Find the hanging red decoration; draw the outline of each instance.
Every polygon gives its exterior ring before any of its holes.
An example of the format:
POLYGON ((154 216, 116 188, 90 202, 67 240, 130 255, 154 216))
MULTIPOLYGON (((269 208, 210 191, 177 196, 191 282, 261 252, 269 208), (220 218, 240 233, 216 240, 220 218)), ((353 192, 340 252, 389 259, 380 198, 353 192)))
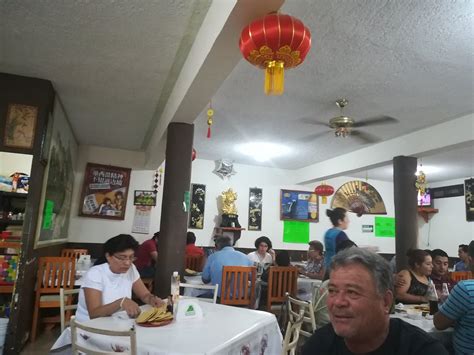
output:
POLYGON ((193 147, 192 151, 192 155, 191 158, 192 156, 192 161, 194 161, 197 157, 197 152, 193 147))
POLYGON ((264 87, 266 95, 282 95, 284 88, 284 69, 294 68, 303 62, 311 47, 311 34, 308 28, 299 20, 292 16, 275 13, 271 13, 251 23, 243 29, 241 35, 239 43, 240 50, 245 59, 255 66, 265 70, 265 80, 264 87))
POLYGON ((314 193, 315 191, 315 194, 322 197, 322 203, 325 204, 327 203, 327 196, 329 196, 333 194, 334 192, 334 188, 331 186, 323 183, 315 188, 314 193))

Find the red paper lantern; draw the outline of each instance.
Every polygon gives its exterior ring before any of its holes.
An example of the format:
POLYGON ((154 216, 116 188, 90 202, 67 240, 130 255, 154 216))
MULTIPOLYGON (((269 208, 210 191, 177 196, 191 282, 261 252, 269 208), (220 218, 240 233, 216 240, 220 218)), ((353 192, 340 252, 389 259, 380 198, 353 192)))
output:
POLYGON ((323 197, 322 198, 322 202, 323 204, 327 203, 327 196, 329 196, 333 194, 334 193, 334 189, 332 186, 324 184, 320 184, 322 185, 317 186, 314 191, 316 195, 323 197))
POLYGON ((299 20, 291 16, 274 13, 271 13, 251 23, 242 30, 239 45, 241 52, 246 60, 252 64, 260 68, 265 69, 265 93, 268 95, 282 95, 284 87, 284 68, 289 69, 297 66, 303 62, 311 47, 311 34, 308 28, 299 20))
POLYGON ((192 161, 194 161, 197 157, 197 152, 193 147, 192 152, 192 161))

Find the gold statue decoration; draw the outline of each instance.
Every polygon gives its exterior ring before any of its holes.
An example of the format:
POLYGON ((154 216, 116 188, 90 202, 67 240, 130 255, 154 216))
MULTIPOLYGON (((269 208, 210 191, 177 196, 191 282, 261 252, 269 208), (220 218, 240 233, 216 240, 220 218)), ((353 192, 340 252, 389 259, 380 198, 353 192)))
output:
POLYGON ((237 210, 235 204, 235 202, 237 198, 237 193, 236 193, 231 189, 233 188, 229 188, 227 191, 223 191, 221 194, 222 200, 222 213, 225 214, 237 214, 237 210))

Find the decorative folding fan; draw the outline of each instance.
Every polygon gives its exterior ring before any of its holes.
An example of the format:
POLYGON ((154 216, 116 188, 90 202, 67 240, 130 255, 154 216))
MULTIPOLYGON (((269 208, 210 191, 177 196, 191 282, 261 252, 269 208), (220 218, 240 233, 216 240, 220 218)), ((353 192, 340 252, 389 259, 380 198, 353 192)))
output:
POLYGON ((341 207, 351 212, 356 213, 359 217, 364 214, 387 214, 385 206, 382 197, 374 187, 363 181, 355 180, 343 184, 335 193, 331 204, 331 208, 341 207))

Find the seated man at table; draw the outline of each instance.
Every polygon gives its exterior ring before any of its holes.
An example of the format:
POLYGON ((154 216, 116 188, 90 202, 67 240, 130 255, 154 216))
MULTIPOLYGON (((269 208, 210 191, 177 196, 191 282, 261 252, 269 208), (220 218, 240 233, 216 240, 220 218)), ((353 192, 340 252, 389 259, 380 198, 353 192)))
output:
MULTIPOLYGON (((434 316, 433 323, 438 330, 443 330, 454 325, 453 345, 456 354, 474 354, 474 279, 460 281, 454 288, 445 302, 434 316)), ((471 242, 468 248, 469 264, 471 271, 474 272, 474 241, 471 242)))
POLYGON ((202 248, 200 248, 195 245, 196 239, 196 235, 192 232, 187 232, 186 244, 185 251, 185 255, 188 256, 204 256, 204 252, 202 248))
POLYGON ((393 276, 388 262, 381 256, 368 250, 357 248, 350 248, 340 252, 334 256, 330 265, 330 275, 327 304, 331 323, 317 330, 303 346, 302 355, 327 354, 360 354, 364 353, 383 354, 448 354, 440 342, 429 335, 419 328, 396 318, 390 319, 389 312, 394 299, 393 282, 393 276))
POLYGON ((161 232, 156 232, 151 239, 147 240, 141 244, 138 248, 137 253, 137 257, 135 263, 135 265, 139 273, 142 278, 153 278, 155 274, 155 266, 158 256, 157 247, 157 243, 160 233, 161 232))
POLYGON ((449 291, 455 286, 456 282, 450 278, 448 270, 448 256, 446 252, 440 249, 435 249, 430 252, 432 259, 433 267, 432 272, 430 277, 434 284, 439 297, 441 294, 442 288, 442 284, 445 283, 447 284, 449 291))
POLYGON ((314 279, 322 280, 324 276, 325 272, 324 263, 324 247, 322 243, 318 241, 314 240, 309 242, 308 257, 306 266, 304 268, 300 267, 299 270, 300 274, 308 277, 314 279))
POLYGON ((217 252, 211 254, 207 260, 202 273, 202 279, 205 284, 209 283, 213 285, 219 284, 218 295, 221 295, 222 275, 223 266, 252 266, 253 264, 244 253, 235 250, 232 246, 232 242, 230 237, 221 235, 215 236, 215 241, 217 252))
POLYGON ((454 265, 454 271, 458 272, 459 271, 469 271, 469 260, 468 249, 468 245, 464 244, 460 244, 458 250, 458 255, 461 260, 454 265))

